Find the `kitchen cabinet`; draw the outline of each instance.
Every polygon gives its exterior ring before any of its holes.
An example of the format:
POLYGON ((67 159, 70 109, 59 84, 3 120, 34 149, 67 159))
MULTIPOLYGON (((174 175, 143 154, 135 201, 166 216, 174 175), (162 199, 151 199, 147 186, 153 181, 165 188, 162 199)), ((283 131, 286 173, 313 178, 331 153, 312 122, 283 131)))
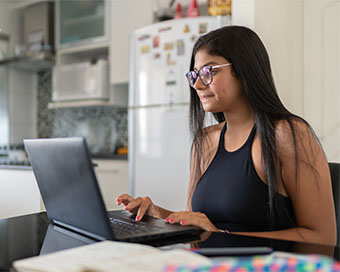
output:
MULTIPOLYGON (((154 0, 114 0, 108 1, 103 0, 98 2, 97 6, 91 10, 92 14, 83 11, 79 11, 72 13, 63 9, 61 4, 66 1, 60 1, 56 9, 57 12, 56 17, 59 21, 56 25, 57 41, 56 64, 58 66, 83 62, 94 61, 100 59, 104 59, 109 61, 109 92, 108 99, 89 99, 76 101, 54 102, 49 105, 50 108, 104 105, 127 106, 129 71, 130 62, 129 59, 129 37, 131 32, 137 29, 152 23, 154 14, 154 0), (89 33, 87 38, 79 39, 75 36, 68 38, 63 38, 61 33, 66 33, 60 28, 65 27, 64 21, 66 20, 66 26, 71 25, 76 25, 79 20, 86 22, 93 20, 99 20, 99 16, 104 26, 104 33, 100 27, 96 28, 99 31, 90 30, 99 35, 91 35, 89 33), (62 14, 67 11, 66 15, 62 14)), ((92 1, 67 1, 67 3, 72 2, 81 2, 87 8, 86 3, 92 1)), ((81 25, 82 31, 86 31, 86 25, 81 25)), ((75 26, 73 31, 77 31, 75 26)), ((77 4, 74 4, 73 10, 77 4)))
POLYGON ((10 30, 10 26, 9 7, 9 3, 8 3, 4 1, 0 1, 0 27, 1 31, 0 32, 8 34, 10 30))
POLYGON ((121 194, 128 193, 129 188, 128 183, 128 160, 92 160, 99 165, 95 167, 95 171, 101 191, 104 201, 107 210, 111 210, 122 209, 121 206, 116 205, 116 197, 121 194))
POLYGON ((4 218, 26 214, 38 212, 42 211, 42 204, 40 194, 32 169, 28 167, 25 169, 9 169, 1 168, 0 171, 0 218, 4 218))
POLYGON ((7 16, 1 17, 6 11, 8 20, 9 37, 8 53, 6 58, 0 61, 0 66, 1 74, 0 76, 2 97, 1 110, 2 115, 1 129, 2 127, 1 140, 2 143, 17 144, 21 144, 24 138, 33 138, 37 137, 37 102, 36 98, 38 79, 36 71, 50 67, 51 61, 41 61, 40 58, 30 57, 21 54, 25 52, 15 52, 14 48, 23 46, 23 16, 26 5, 32 4, 38 1, 18 1, 14 2, 10 1, 11 3, 7 2, 8 6, 7 10, 0 9, 0 16, 2 21, 7 16), (15 56, 14 53, 21 53, 15 56))
MULTIPOLYGON (((38 212, 45 210, 33 171, 30 167, 14 168, 13 169, 4 167, 0 169, 0 218, 4 218, 38 212)), ((128 160, 93 160, 97 165, 95 171, 101 192, 107 209, 109 210, 122 209, 122 207, 118 206, 115 199, 118 195, 128 192, 128 160)))
POLYGON ((61 0, 56 2, 56 35, 57 49, 73 46, 78 46, 82 44, 96 43, 99 42, 108 41, 108 1, 104 0, 88 1, 69 1, 61 0))

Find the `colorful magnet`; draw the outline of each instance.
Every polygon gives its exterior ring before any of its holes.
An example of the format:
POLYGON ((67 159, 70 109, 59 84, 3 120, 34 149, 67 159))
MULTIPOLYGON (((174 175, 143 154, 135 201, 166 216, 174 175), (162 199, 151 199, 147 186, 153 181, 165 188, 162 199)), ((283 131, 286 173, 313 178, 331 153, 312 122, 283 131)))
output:
POLYGON ((174 48, 174 43, 172 42, 166 42, 168 43, 164 43, 163 48, 165 51, 168 50, 173 50, 174 48))
POLYGON ((176 61, 171 59, 171 53, 168 53, 167 56, 167 65, 171 66, 172 65, 176 65, 176 61))
POLYGON ((184 55, 185 53, 185 45, 183 40, 177 40, 176 43, 177 51, 177 55, 184 55))
POLYGON ((155 54, 154 52, 153 58, 155 59, 159 59, 161 56, 162 55, 158 52, 156 52, 155 54))
POLYGON ((163 32, 166 31, 171 30, 171 27, 169 26, 167 27, 161 28, 157 31, 159 32, 163 32))
POLYGON ((158 48, 160 43, 159 42, 159 36, 154 36, 153 39, 153 48, 158 48))
POLYGON ((150 36, 149 34, 144 34, 138 37, 139 42, 140 41, 143 41, 151 37, 150 36))
POLYGON ((207 32, 207 23, 200 23, 199 26, 199 33, 202 34, 207 32))
POLYGON ((149 52, 150 50, 150 46, 148 45, 143 45, 145 46, 141 46, 141 53, 144 54, 149 52))
POLYGON ((183 30, 184 33, 189 33, 190 31, 189 25, 187 24, 186 24, 183 30))

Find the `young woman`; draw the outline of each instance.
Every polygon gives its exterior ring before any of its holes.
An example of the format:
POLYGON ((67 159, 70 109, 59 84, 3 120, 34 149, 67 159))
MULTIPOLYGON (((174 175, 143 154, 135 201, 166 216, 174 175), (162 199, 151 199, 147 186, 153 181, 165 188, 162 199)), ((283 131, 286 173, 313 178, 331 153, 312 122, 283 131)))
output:
POLYGON ((171 224, 196 225, 208 231, 222 231, 246 235, 329 244, 336 244, 336 223, 330 176, 327 160, 320 144, 312 129, 306 121, 288 111, 280 100, 273 79, 268 55, 263 44, 257 35, 250 29, 238 26, 227 26, 211 32, 199 38, 194 47, 191 60, 190 69, 187 75, 191 91, 190 114, 190 125, 193 137, 190 181, 187 211, 173 212, 154 205, 149 197, 140 197, 134 198, 126 194, 119 196, 116 203, 124 205, 126 210, 136 213, 136 220, 140 220, 145 214, 164 219, 171 224), (214 114, 218 124, 203 128, 206 111, 214 114))

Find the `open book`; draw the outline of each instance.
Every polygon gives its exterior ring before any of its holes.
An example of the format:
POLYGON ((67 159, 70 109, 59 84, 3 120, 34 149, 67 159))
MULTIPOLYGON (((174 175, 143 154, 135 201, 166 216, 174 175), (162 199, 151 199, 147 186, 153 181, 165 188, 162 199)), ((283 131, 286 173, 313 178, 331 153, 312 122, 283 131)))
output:
POLYGON ((124 271, 144 271, 142 272, 163 271, 167 267, 172 265, 177 266, 195 266, 208 265, 212 263, 210 259, 188 251, 180 249, 168 250, 162 250, 146 245, 109 241, 104 241, 93 244, 65 250, 53 253, 17 261, 13 262, 13 267, 19 272, 42 272, 46 271, 51 272, 62 272, 66 271, 71 272, 100 272, 113 271, 117 272, 124 271))

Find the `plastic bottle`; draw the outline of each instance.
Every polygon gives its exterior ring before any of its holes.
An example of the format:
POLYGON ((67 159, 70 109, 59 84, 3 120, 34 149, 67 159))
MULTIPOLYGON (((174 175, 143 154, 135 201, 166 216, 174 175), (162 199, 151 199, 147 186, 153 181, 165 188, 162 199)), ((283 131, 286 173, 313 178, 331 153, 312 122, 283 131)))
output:
POLYGON ((196 17, 200 16, 200 12, 198 7, 197 2, 196 0, 191 0, 191 1, 188 8, 187 13, 187 17, 196 17))
POLYGON ((181 5, 179 2, 176 7, 176 11, 174 17, 174 19, 177 19, 182 18, 182 14, 181 5))
POLYGON ((208 12, 210 16, 216 16, 217 14, 217 0, 208 0, 208 12))

